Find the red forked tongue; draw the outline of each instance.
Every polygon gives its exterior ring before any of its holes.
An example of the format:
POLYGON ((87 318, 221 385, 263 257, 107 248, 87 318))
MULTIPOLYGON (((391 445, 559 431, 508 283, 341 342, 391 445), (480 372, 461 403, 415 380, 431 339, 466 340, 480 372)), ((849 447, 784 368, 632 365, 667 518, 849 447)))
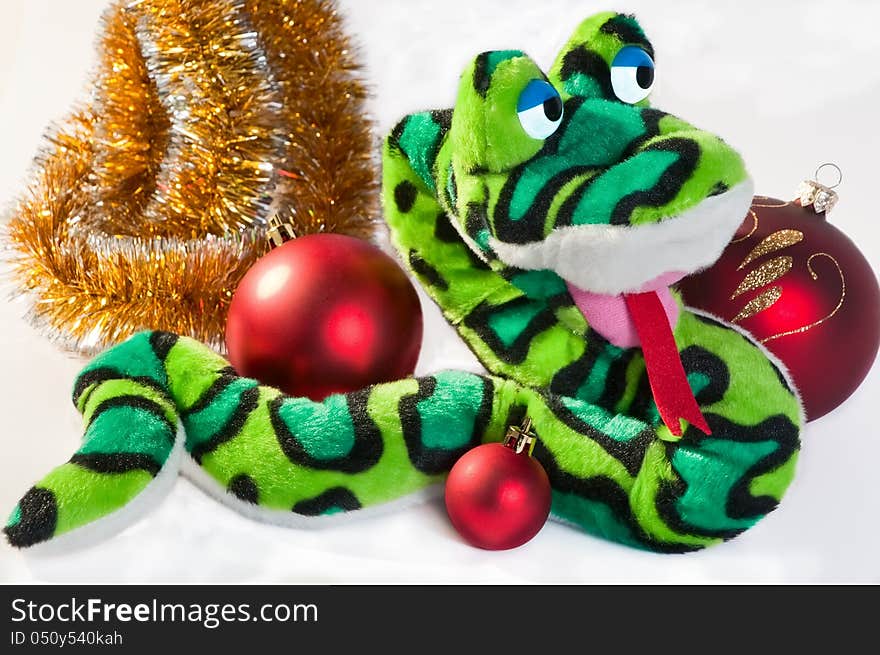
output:
POLYGON ((682 436, 681 418, 710 436, 711 431, 696 401, 687 379, 666 313, 655 290, 641 293, 624 294, 624 298, 643 350, 648 376, 654 399, 662 419, 673 435, 682 436))

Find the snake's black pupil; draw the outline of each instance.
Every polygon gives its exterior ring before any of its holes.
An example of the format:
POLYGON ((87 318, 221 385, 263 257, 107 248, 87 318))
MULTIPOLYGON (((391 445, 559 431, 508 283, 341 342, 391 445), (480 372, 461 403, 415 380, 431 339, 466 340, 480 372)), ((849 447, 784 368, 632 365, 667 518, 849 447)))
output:
POLYGON ((554 97, 547 99, 543 104, 545 116, 551 121, 554 122, 560 119, 562 115, 563 109, 561 98, 558 96, 554 96, 554 97))
POLYGON ((654 68, 647 66, 638 66, 636 73, 636 79, 639 86, 643 89, 647 89, 651 87, 654 79, 654 68))

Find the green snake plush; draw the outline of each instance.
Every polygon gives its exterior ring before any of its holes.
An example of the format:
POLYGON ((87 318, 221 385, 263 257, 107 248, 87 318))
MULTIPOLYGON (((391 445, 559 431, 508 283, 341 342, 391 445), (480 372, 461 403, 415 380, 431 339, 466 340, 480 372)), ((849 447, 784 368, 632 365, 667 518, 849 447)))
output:
POLYGON ((384 145, 384 203, 393 241, 410 268, 490 373, 447 372, 384 384, 317 402, 288 396, 236 374, 220 356, 191 339, 161 332, 141 333, 97 357, 80 373, 72 396, 86 423, 82 446, 73 457, 30 489, 14 510, 4 531, 13 546, 66 546, 118 530, 156 502, 183 469, 198 485, 247 516, 284 525, 317 525, 426 490, 442 480, 462 453, 482 442, 501 441, 508 426, 530 417, 539 442, 534 454, 547 471, 553 490, 553 516, 595 535, 656 552, 686 552, 720 542, 743 532, 776 506, 793 476, 803 418, 798 398, 782 367, 746 335, 719 320, 687 310, 668 286, 683 275, 708 265, 718 257, 748 209, 753 189, 739 155, 717 137, 647 105, 654 72, 652 47, 633 17, 604 12, 580 25, 547 74, 519 50, 479 54, 464 71, 455 109, 411 114, 395 127, 384 145), (659 300, 702 427, 661 418, 639 328, 627 311, 629 295, 651 293, 659 300))

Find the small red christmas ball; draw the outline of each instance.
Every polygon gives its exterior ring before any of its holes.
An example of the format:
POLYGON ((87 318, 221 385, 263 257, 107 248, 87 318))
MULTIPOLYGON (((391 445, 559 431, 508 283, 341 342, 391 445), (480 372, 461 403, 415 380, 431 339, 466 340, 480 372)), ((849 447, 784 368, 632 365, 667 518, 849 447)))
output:
POLYGON ((843 403, 858 387, 869 372, 880 347, 880 288, 871 266, 856 245, 823 214, 817 214, 812 207, 756 195, 751 210, 718 261, 705 271, 684 279, 679 285, 686 304, 712 313, 747 330, 785 364, 801 394, 808 420, 819 418, 843 403))
POLYGON ((291 395, 320 400, 333 393, 341 393, 408 376, 415 368, 421 345, 423 322, 419 299, 409 279, 392 258, 364 240, 337 234, 319 234, 300 237, 282 244, 260 259, 245 275, 232 297, 226 329, 226 343, 231 364, 240 375, 251 377, 291 395))
POLYGON ((548 520, 551 504, 551 489, 548 477, 541 464, 526 453, 518 454, 510 447, 497 443, 480 445, 467 452, 454 465, 446 482, 445 499, 448 515, 459 534, 473 546, 489 550, 503 550, 518 547, 533 538, 548 520))

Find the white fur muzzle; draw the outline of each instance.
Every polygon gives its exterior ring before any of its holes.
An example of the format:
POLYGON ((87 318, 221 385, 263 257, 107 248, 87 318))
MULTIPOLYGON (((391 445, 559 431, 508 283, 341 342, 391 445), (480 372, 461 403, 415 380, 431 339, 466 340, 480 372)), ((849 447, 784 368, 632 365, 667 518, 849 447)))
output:
POLYGON ((508 265, 525 270, 552 270, 565 280, 582 289, 603 294, 618 294, 637 290, 647 282, 669 271, 694 272, 710 265, 716 261, 745 217, 752 201, 754 184, 748 179, 724 193, 706 198, 698 205, 674 217, 637 227, 593 224, 566 227, 555 230, 545 240, 524 244, 511 244, 492 238, 489 244, 498 257, 508 265))

